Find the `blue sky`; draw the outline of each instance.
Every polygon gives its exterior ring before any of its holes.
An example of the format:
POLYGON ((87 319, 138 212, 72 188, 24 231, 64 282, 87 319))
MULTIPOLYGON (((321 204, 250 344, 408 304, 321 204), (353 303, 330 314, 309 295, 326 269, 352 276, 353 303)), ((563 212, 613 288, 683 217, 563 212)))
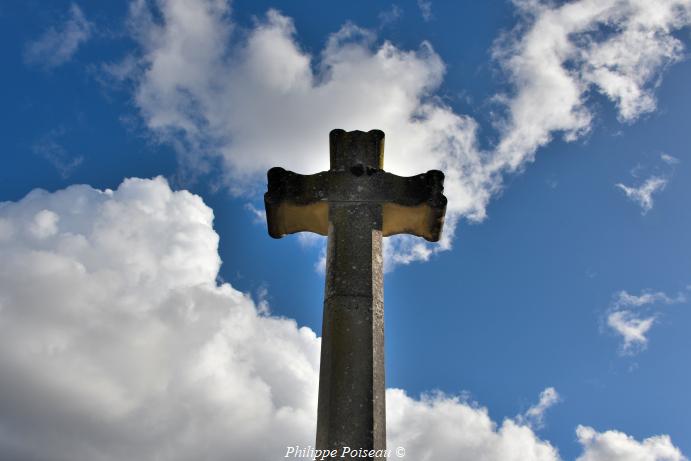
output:
POLYGON ((383 129, 387 134, 385 169, 409 176, 435 167, 446 171, 449 206, 444 240, 437 246, 397 237, 388 242, 385 293, 389 445, 406 447, 409 459, 680 460, 691 453, 691 374, 688 369, 691 281, 689 132, 691 64, 688 59, 691 2, 683 0, 636 1, 326 2, 135 0, 120 3, 10 1, 0 6, 2 72, 2 165, 0 182, 0 347, 0 452, 14 459, 191 459, 279 459, 288 445, 313 443, 323 276, 320 267, 325 241, 320 237, 292 236, 276 241, 268 237, 261 212, 266 170, 275 165, 307 174, 327 168, 329 129, 383 129))

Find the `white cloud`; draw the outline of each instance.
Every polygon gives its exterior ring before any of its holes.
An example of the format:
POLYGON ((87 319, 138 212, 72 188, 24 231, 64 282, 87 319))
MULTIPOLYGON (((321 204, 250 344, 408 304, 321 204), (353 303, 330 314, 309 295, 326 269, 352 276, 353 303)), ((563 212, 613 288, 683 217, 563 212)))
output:
POLYGON ((685 302, 686 298, 684 294, 680 292, 675 297, 671 297, 663 292, 657 292, 645 291, 638 295, 631 294, 624 290, 622 290, 615 295, 614 306, 618 308, 637 307, 643 306, 656 303, 672 304, 685 302))
POLYGON ((429 21, 433 19, 432 4, 431 0, 417 0, 417 4, 419 9, 422 16, 425 21, 429 21))
POLYGON ((645 348, 649 339, 645 336, 652 326, 655 320, 655 316, 641 317, 639 313, 635 313, 631 311, 625 310, 623 311, 616 311, 609 314, 607 318, 607 324, 617 333, 622 336, 623 341, 622 350, 623 354, 634 354, 645 348))
POLYGON ((65 179, 70 176, 73 171, 83 163, 84 157, 80 155, 75 156, 71 156, 63 146, 60 139, 68 131, 62 126, 49 131, 35 142, 32 147, 33 152, 44 158, 55 167, 62 178, 65 179))
POLYGON ((691 4, 688 0, 649 2, 637 0, 583 0, 564 3, 560 6, 536 0, 513 0, 528 22, 502 41, 495 51, 495 56, 507 71, 516 88, 512 94, 504 97, 509 113, 493 162, 498 168, 505 163, 510 170, 516 170, 532 159, 536 149, 550 141, 555 133, 563 133, 566 140, 574 140, 591 129, 593 115, 586 105, 588 93, 593 90, 601 92, 616 104, 622 121, 632 121, 655 108, 654 90, 661 68, 682 58, 682 44, 670 32, 689 23, 691 4))
POLYGON ((50 210, 42 210, 35 214, 33 219, 29 226, 30 233, 35 237, 39 239, 43 239, 55 235, 58 229, 57 225, 60 217, 50 210))
POLYGON ((673 298, 663 292, 657 292, 645 291, 639 295, 634 295, 622 290, 616 294, 607 315, 606 323, 616 333, 621 336, 623 342, 620 350, 623 355, 633 355, 645 349, 648 343, 647 334, 655 323, 658 315, 654 307, 661 304, 671 305, 686 302, 686 296, 681 291, 673 298))
MULTIPOLYGON (((98 191, 87 186, 74 186, 53 193, 37 190, 18 202, 0 202, 0 368, 0 453, 19 461, 187 460, 191 459, 260 461, 282 457, 287 445, 311 445, 314 439, 320 339, 308 328, 298 328, 293 320, 269 316, 266 291, 259 291, 259 303, 228 285, 216 283, 220 262, 212 212, 199 197, 185 191, 172 191, 164 179, 128 179, 115 190, 98 191), (30 231, 38 224, 40 239, 30 231)), ((559 461, 557 450, 518 420, 506 419, 499 425, 490 418, 487 409, 457 397, 437 394, 414 400, 399 389, 387 390, 389 447, 405 446, 407 458, 419 460, 559 461)), ((556 399, 556 392, 546 389, 533 413, 540 414, 556 399)))
POLYGON ((424 397, 419 401, 410 398, 402 390, 390 389, 387 393, 387 414, 388 446, 393 447, 403 446, 406 450, 406 458, 424 461, 430 460, 449 461, 472 461, 476 460, 495 461, 556 461, 560 459, 557 450, 547 442, 539 439, 529 427, 518 423, 511 419, 506 419, 499 426, 490 418, 486 408, 479 407, 455 397, 451 397, 440 394, 424 397))
POLYGON ((0 239, 0 368, 0 452, 17 460, 150 460, 229 459, 274 459, 288 443, 308 443, 313 440, 319 340, 311 330, 297 327, 294 321, 263 316, 265 300, 256 305, 250 297, 216 281, 220 260, 217 253, 218 237, 212 227, 213 212, 198 197, 185 191, 172 192, 164 180, 126 180, 116 191, 101 191, 78 185, 51 194, 37 190, 18 202, 0 204, 0 222, 15 230, 13 239, 0 239))
POLYGON ((245 209, 249 211, 253 217, 253 221, 255 224, 259 224, 266 227, 266 211, 262 209, 256 208, 253 204, 249 202, 245 204, 245 209))
POLYGON ((603 42, 596 44, 589 43, 592 36, 582 38, 587 45, 581 50, 586 81, 597 86, 598 90, 617 103, 621 120, 632 121, 644 113, 653 111, 657 106, 652 90, 656 87, 655 76, 659 68, 682 59, 683 44, 669 33, 670 29, 681 27, 688 24, 691 5, 688 1, 674 1, 664 0, 653 4, 639 0, 626 2, 600 2, 594 1, 582 2, 571 11, 576 18, 583 4, 590 4, 593 11, 603 8, 595 13, 606 19, 598 25, 603 26, 614 25, 621 29, 603 42))
POLYGON ((607 431, 600 434, 591 427, 579 426, 577 430, 577 436, 579 441, 584 448, 584 453, 575 461, 686 461, 687 459, 678 448, 673 445, 669 436, 663 435, 650 437, 640 442, 628 435, 618 431, 607 431))
POLYGON ((665 66, 680 59, 683 46, 671 33, 689 23, 690 1, 580 0, 559 6, 535 1, 515 1, 523 13, 521 25, 495 47, 495 57, 505 70, 514 90, 496 98, 506 110, 498 128, 498 143, 489 150, 479 149, 476 120, 455 112, 434 95, 444 77, 444 62, 426 41, 415 51, 403 50, 386 41, 378 41, 374 33, 349 24, 331 35, 324 49, 314 57, 299 47, 293 20, 272 9, 249 30, 238 32, 227 3, 222 0, 157 0, 154 15, 150 3, 142 0, 132 2, 130 24, 140 47, 131 75, 136 87, 135 100, 147 125, 159 137, 187 153, 187 162, 204 169, 210 156, 223 159, 228 187, 237 193, 260 193, 266 169, 278 165, 305 174, 329 168, 327 133, 332 129, 383 129, 387 135, 386 168, 397 174, 410 175, 437 168, 446 172, 446 193, 449 198, 445 239, 435 246, 410 238, 392 238, 388 245, 391 264, 427 260, 433 253, 451 248, 455 226, 459 219, 484 220, 488 200, 501 189, 502 174, 518 170, 534 158, 535 151, 561 132, 567 141, 576 139, 591 129, 593 115, 586 105, 588 93, 599 90, 616 104, 622 120, 631 121, 656 107, 653 92, 665 66))
POLYGON ((26 44, 24 51, 24 58, 27 63, 49 69, 57 67, 69 61, 77 51, 80 46, 90 38, 93 26, 86 18, 79 6, 74 3, 70 5, 69 15, 63 23, 49 28, 39 38, 26 44))
POLYGON ((392 4, 389 9, 383 11, 379 13, 378 17, 380 21, 380 28, 390 25, 396 22, 401 18, 403 14, 403 10, 396 4, 392 4))
POLYGON ((680 163, 679 159, 671 155, 665 153, 661 153, 660 157, 662 161, 669 165, 675 165, 680 163))
POLYGON ((528 425, 530 427, 536 429, 544 427, 544 415, 547 410, 562 400, 556 390, 552 387, 548 387, 541 392, 538 403, 530 407, 523 415, 519 415, 517 420, 528 425))
POLYGON ((641 207, 643 216, 652 209, 654 204, 652 196, 655 193, 664 189, 668 181, 667 179, 657 176, 653 176, 644 181, 639 187, 627 186, 621 183, 617 183, 615 186, 622 190, 629 199, 637 203, 641 207))
MULTIPOLYGON (((638 187, 632 186, 627 186, 621 183, 614 184, 615 186, 623 191, 627 198, 636 203, 641 207, 643 216, 652 209, 654 204, 653 195, 664 190, 674 173, 675 166, 679 163, 679 159, 663 152, 659 157, 662 165, 655 168, 656 173, 638 185, 638 187), (665 170, 665 173, 661 173, 660 170, 665 170)), ((641 164, 637 164, 630 172, 631 176, 638 180, 647 168, 641 164)))

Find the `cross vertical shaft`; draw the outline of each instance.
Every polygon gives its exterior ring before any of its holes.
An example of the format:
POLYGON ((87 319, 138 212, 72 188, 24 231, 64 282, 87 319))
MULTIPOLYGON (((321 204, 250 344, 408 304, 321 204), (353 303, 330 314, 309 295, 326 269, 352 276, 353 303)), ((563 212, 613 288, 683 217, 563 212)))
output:
POLYGON ((342 205, 333 203, 330 207, 330 222, 328 243, 320 373, 317 433, 317 448, 340 450, 344 447, 379 450, 385 448, 384 322, 381 206, 376 204, 342 205))
MULTIPOLYGON (((382 205, 378 203, 336 202, 329 203, 329 220, 320 375, 317 432, 317 449, 339 449, 346 447, 367 450, 384 450, 386 443, 385 416, 383 269, 382 254, 382 205)), ((367 170, 380 169, 383 163, 383 133, 375 132, 368 136, 354 136, 344 132, 334 132, 331 137, 331 171, 350 170, 356 175, 364 176, 367 170)), ((363 180, 360 188, 367 188, 371 183, 363 180)))

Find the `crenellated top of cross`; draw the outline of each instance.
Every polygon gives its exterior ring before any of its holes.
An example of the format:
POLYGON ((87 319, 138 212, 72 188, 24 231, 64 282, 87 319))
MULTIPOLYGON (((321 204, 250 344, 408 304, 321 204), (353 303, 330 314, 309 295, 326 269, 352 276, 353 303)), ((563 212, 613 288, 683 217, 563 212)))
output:
POLYGON ((338 129, 330 132, 330 170, 310 175, 302 175, 277 167, 268 171, 268 192, 264 195, 269 234, 276 239, 288 234, 306 231, 328 236, 329 218, 329 204, 342 203, 382 205, 382 236, 406 233, 422 237, 429 241, 438 241, 441 233, 447 201, 443 193, 444 173, 436 170, 410 177, 402 177, 383 171, 384 133, 380 130, 348 132, 338 129))
POLYGON ((385 135, 383 131, 379 130, 372 130, 368 132, 358 131, 353 131, 347 132, 341 129, 335 129, 330 132, 330 171, 345 171, 361 165, 366 168, 383 170, 384 154, 384 141, 385 135))

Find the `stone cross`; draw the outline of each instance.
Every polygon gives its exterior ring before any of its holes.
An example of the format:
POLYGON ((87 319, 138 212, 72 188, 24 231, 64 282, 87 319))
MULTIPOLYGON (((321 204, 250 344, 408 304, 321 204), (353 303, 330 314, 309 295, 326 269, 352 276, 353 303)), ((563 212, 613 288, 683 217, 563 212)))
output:
POLYGON ((384 450, 386 446, 385 412, 383 274, 382 237, 403 233, 416 235, 433 242, 439 240, 443 223, 447 200, 443 193, 444 173, 434 170, 413 177, 402 177, 383 171, 384 132, 378 130, 348 132, 338 129, 330 132, 330 170, 310 175, 300 175, 278 167, 268 170, 268 191, 264 197, 270 237, 279 238, 287 234, 306 231, 328 236, 318 404, 316 448, 320 450, 338 450, 338 459, 385 459, 378 455, 362 457, 354 450, 384 450), (342 456, 347 446, 351 451, 342 456))

